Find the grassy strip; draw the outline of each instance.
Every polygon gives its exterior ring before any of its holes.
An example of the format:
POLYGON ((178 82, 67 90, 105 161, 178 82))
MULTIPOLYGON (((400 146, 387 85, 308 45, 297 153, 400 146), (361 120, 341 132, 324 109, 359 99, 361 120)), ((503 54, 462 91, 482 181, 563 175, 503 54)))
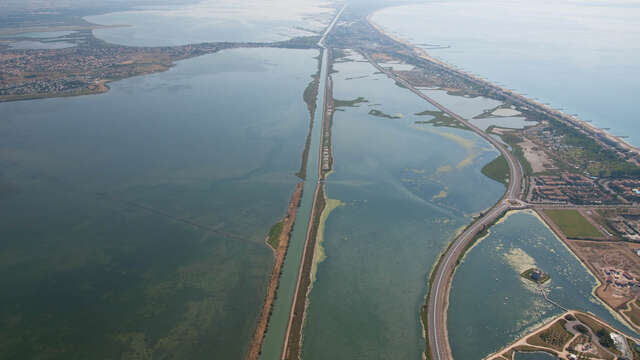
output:
POLYGON ((562 209, 560 210, 544 210, 545 214, 553 221, 568 238, 600 238, 604 236, 577 210, 566 210, 562 209))
POLYGON ((508 164, 506 160, 503 155, 501 155, 486 165, 481 170, 482 174, 496 181, 506 185, 509 178, 509 169, 508 164))
POLYGON ((317 105, 317 99, 319 87, 319 83, 320 69, 313 77, 313 80, 308 84, 303 93, 303 99, 307 105, 310 115, 309 130, 305 142, 305 146, 302 155, 302 159, 300 169, 296 174, 300 179, 305 180, 306 176, 308 160, 308 155, 310 150, 311 138, 317 105))
POLYGON ((267 242, 269 246, 275 250, 279 247, 280 239, 284 224, 284 221, 279 221, 271 227, 270 232, 269 230, 268 238, 267 242))

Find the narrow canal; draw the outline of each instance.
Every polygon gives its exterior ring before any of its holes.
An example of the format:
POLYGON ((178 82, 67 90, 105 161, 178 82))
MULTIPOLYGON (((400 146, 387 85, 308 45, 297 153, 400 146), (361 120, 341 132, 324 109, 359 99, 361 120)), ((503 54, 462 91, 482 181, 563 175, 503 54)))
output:
POLYGON ((327 73, 328 51, 322 51, 321 69, 316 111, 312 120, 313 124, 307 166, 307 174, 302 197, 296 221, 292 232, 288 250, 284 264, 279 286, 269 322, 268 329, 264 340, 261 358, 266 360, 277 359, 281 357, 282 349, 295 290, 310 217, 314 198, 314 194, 318 179, 318 156, 322 131, 321 126, 327 73))

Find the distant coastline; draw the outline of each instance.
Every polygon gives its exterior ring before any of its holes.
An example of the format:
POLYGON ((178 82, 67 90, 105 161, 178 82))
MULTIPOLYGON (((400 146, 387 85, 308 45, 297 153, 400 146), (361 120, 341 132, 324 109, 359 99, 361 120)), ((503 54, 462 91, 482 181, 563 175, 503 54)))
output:
POLYGON ((598 128, 589 123, 574 116, 555 109, 538 101, 531 99, 504 88, 487 80, 478 77, 456 68, 447 63, 432 57, 423 49, 407 40, 393 34, 382 26, 373 21, 372 17, 385 8, 370 13, 367 17, 367 22, 378 31, 394 41, 404 45, 413 50, 416 55, 428 61, 445 68, 462 76, 476 83, 479 83, 495 89, 512 98, 528 105, 542 110, 548 114, 557 118, 573 123, 598 137, 598 135, 617 145, 621 148, 634 153, 640 157, 640 147, 636 146, 627 142, 626 137, 615 136, 607 132, 607 130, 598 128))

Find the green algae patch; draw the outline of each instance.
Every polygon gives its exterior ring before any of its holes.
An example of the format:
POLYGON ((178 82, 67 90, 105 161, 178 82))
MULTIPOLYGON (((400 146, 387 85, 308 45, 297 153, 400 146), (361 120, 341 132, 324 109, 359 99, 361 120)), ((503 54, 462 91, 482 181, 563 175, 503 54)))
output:
POLYGON ((317 236, 316 247, 314 255, 311 273, 311 284, 315 283, 316 279, 317 271, 319 264, 326 259, 326 255, 325 250, 323 246, 326 221, 333 210, 345 204, 341 200, 325 198, 326 204, 321 214, 319 222, 319 226, 317 236))
POLYGON ((282 231, 283 229, 284 221, 280 221, 272 226, 269 232, 267 240, 267 244, 274 250, 278 248, 282 231))
POLYGON ((444 131, 440 131, 430 127, 425 127, 417 126, 415 123, 412 127, 414 129, 431 133, 438 135, 456 143, 461 146, 466 150, 467 154, 466 158, 459 162, 455 167, 459 170, 464 168, 472 164, 474 159, 480 154, 476 149, 476 143, 473 141, 456 134, 444 131))
POLYGON ((483 167, 481 171, 483 175, 487 176, 491 179, 506 185, 508 181, 509 175, 509 169, 508 164, 506 160, 503 155, 501 155, 483 167))

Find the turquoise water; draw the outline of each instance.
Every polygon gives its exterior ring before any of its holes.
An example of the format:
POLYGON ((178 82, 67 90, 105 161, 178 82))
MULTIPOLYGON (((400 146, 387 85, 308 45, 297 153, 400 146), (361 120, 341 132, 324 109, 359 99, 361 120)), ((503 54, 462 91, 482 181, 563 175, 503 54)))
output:
POLYGON ((317 280, 311 292, 303 343, 303 359, 419 359, 424 348, 419 319, 419 310, 426 292, 427 276, 436 257, 457 229, 470 221, 469 214, 483 210, 493 204, 503 193, 504 186, 480 175, 480 168, 496 156, 496 152, 471 132, 447 128, 434 128, 429 125, 415 125, 413 121, 425 119, 412 114, 433 109, 429 104, 376 71, 370 64, 361 62, 339 62, 334 67, 334 99, 351 100, 361 97, 369 101, 352 107, 339 107, 335 113, 332 134, 335 169, 326 182, 328 197, 341 200, 345 204, 332 212, 327 221, 324 244, 327 257, 318 267, 317 280), (392 119, 368 114, 373 109, 402 118, 392 119), (457 168, 470 153, 478 156, 468 165, 457 168))
POLYGON ((490 235, 469 252, 454 276, 448 314, 448 328, 453 355, 457 359, 480 359, 512 342, 544 320, 564 312, 545 301, 533 283, 520 277, 520 273, 534 265, 550 275, 551 280, 544 285, 550 299, 569 309, 591 312, 621 330, 629 332, 628 328, 615 319, 603 304, 590 293, 597 282, 552 232, 531 213, 522 212, 510 215, 504 222, 492 227, 490 235))
POLYGON ((230 0, 204 0, 194 4, 175 6, 156 6, 86 17, 87 21, 103 25, 129 25, 124 27, 93 30, 97 38, 113 43, 132 46, 166 46, 205 42, 227 41, 242 42, 250 41, 263 42, 284 40, 297 36, 308 36, 323 30, 334 12, 327 2, 314 0, 288 0, 272 1, 254 0, 241 2, 230 0))
POLYGON ((283 216, 296 183, 310 116, 301 94, 317 69, 316 50, 236 49, 180 62, 169 71, 115 82, 107 94, 0 104, 0 266, 0 302, 2 311, 0 353, 2 359, 98 359, 118 358, 241 359, 250 339, 262 305, 273 262, 272 251, 263 243, 270 226, 283 216))
POLYGON ((613 135, 627 135, 631 144, 640 145, 640 130, 636 107, 636 95, 640 89, 640 3, 636 0, 609 2, 596 1, 546 0, 533 2, 522 0, 507 1, 491 0, 472 1, 466 0, 432 1, 427 3, 388 8, 377 13, 372 19, 395 34, 427 49, 428 53, 454 65, 559 108, 570 114, 577 113, 582 120, 591 120, 597 127, 609 127, 613 135), (430 49, 429 45, 451 46, 446 49, 430 49))

